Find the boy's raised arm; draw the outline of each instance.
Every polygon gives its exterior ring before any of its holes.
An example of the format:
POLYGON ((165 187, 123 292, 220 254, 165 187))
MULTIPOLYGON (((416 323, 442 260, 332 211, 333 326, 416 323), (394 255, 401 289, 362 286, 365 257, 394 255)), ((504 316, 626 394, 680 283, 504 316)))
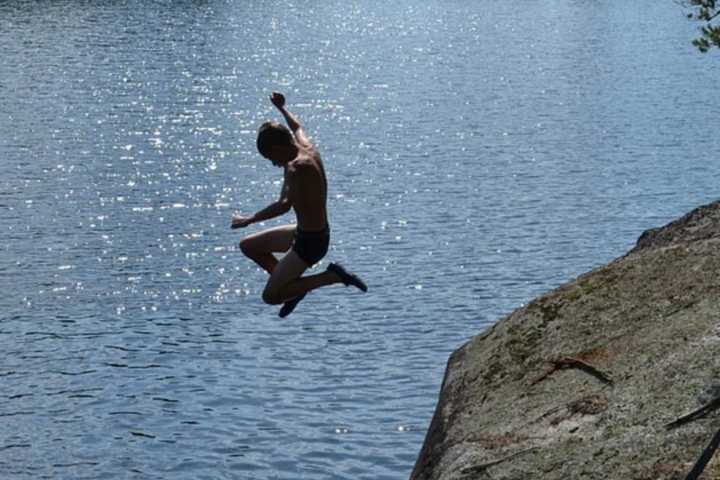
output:
POLYGON ((270 99, 273 104, 282 114, 288 126, 293 133, 297 141, 304 146, 312 145, 311 144, 298 119, 290 112, 289 112, 285 106, 285 99, 284 95, 278 92, 273 92, 270 99))

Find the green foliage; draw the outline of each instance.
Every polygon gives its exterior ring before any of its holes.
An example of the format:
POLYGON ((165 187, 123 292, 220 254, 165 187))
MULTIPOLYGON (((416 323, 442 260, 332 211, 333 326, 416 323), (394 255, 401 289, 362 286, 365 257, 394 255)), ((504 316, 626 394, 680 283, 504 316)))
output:
POLYGON ((720 6, 716 0, 689 0, 687 5, 693 8, 693 12, 688 14, 688 18, 706 23, 700 29, 702 36, 697 38, 692 42, 701 52, 705 53, 714 47, 720 48, 720 27, 712 24, 713 20, 720 15, 720 6))

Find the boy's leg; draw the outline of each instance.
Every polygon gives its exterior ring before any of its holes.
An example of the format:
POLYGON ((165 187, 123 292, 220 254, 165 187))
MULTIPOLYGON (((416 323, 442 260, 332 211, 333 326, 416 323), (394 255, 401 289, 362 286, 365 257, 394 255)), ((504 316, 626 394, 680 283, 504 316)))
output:
POLYGON ((276 266, 269 280, 263 293, 263 299, 266 303, 273 304, 279 304, 303 295, 312 290, 325 286, 341 282, 340 278, 335 273, 326 271, 318 274, 301 277, 301 275, 310 267, 291 249, 276 266))
POLYGON ((280 253, 288 251, 292 244, 296 229, 295 225, 285 225, 264 230, 246 237, 240 242, 240 248, 245 255, 251 259, 271 275, 279 262, 272 253, 280 253))

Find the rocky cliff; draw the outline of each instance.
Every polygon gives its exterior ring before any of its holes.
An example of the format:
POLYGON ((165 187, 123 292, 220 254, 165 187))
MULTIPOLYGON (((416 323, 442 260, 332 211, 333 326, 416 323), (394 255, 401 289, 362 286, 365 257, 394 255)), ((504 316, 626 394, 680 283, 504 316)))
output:
MULTIPOLYGON (((720 426, 720 201, 700 208, 667 226, 645 232, 630 253, 549 293, 509 315, 456 351, 449 360, 437 408, 412 476, 411 480, 501 479, 612 479, 635 480, 684 479, 720 426)), ((720 479, 720 451, 704 469, 702 479, 720 479)))

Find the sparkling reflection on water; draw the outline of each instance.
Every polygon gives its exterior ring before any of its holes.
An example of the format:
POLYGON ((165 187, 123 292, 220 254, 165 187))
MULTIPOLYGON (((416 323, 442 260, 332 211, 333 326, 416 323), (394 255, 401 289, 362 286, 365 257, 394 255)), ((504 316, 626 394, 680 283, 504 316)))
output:
POLYGON ((718 118, 712 98, 718 63, 694 53, 687 42, 696 33, 673 2, 613 2, 601 5, 529 3, 522 15, 504 2, 256 2, 66 2, 1 2, 0 151, 0 277, 5 294, 0 302, 0 475, 4 478, 237 478, 388 479, 408 476, 430 419, 447 355, 462 342, 530 298, 626 251, 644 228, 655 226, 716 195, 717 169, 705 156, 719 147, 713 131, 695 128, 718 118), (331 184, 333 246, 327 260, 341 260, 366 276, 372 292, 365 296, 339 288, 314 293, 284 322, 258 298, 266 277, 240 256, 229 220, 233 211, 253 212, 278 196, 280 174, 254 152, 256 125, 273 115, 265 96, 272 89, 284 90, 324 153, 331 184))

